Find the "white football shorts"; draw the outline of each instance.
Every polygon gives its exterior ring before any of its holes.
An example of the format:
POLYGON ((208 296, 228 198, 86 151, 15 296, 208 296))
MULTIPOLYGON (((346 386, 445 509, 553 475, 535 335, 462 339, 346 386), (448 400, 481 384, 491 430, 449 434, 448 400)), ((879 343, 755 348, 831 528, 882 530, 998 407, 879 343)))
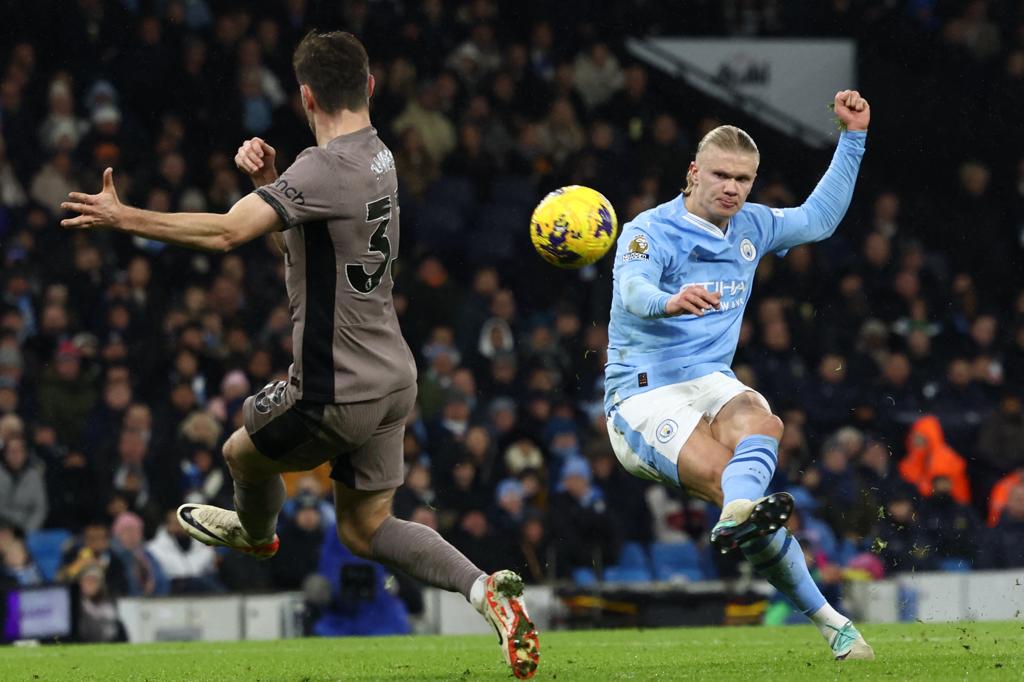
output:
POLYGON ((680 450, 702 418, 711 423, 720 411, 731 399, 744 392, 752 392, 769 407, 764 397, 738 380, 719 372, 684 382, 661 387, 629 397, 612 409, 607 421, 607 427, 614 452, 626 470, 638 477, 680 486, 677 463, 680 450))

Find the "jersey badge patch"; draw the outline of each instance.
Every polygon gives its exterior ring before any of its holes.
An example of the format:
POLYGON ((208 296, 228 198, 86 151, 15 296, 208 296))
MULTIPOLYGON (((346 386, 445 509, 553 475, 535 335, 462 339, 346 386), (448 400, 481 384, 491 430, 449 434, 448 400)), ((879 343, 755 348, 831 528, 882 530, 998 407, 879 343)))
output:
POLYGON ((649 243, 645 235, 639 234, 629 243, 627 253, 623 255, 623 261, 626 262, 637 260, 648 260, 649 256, 648 252, 649 248, 649 243))
POLYGON ((747 261, 753 261, 756 257, 757 254, 756 249, 750 239, 743 239, 740 244, 740 255, 747 261))

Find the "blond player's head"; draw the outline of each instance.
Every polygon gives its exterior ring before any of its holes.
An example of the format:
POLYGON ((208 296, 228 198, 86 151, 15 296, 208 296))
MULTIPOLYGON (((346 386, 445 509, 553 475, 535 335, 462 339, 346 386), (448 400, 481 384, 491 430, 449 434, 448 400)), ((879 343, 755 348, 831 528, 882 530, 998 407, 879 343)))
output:
POLYGON ((759 164, 759 152, 752 138, 742 129, 729 125, 724 125, 713 129, 705 135, 698 145, 696 156, 689 166, 686 186, 682 192, 687 198, 687 207, 702 217, 714 223, 726 221, 742 207, 750 192, 759 164))

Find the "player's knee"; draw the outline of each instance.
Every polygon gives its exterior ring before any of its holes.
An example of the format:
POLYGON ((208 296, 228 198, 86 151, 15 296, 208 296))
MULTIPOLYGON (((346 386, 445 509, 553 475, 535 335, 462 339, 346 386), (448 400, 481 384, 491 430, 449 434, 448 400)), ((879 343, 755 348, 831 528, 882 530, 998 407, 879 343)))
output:
POLYGON ((228 438, 222 448, 222 454, 227 465, 233 476, 240 469, 240 465, 237 447, 235 447, 233 438, 228 438))
POLYGON ((769 436, 777 440, 781 440, 784 429, 784 425, 781 419, 777 416, 773 414, 769 414, 762 417, 758 433, 769 436))

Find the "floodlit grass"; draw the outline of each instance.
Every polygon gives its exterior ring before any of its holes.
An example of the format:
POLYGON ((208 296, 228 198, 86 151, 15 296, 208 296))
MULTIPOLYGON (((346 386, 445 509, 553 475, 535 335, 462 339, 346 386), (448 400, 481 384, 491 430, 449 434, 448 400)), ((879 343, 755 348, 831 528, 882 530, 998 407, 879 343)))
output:
MULTIPOLYGON (((834 662, 821 638, 811 626, 590 631, 541 633, 541 666, 535 679, 584 680, 632 679, 637 680, 701 679, 784 681, 848 679, 926 680, 1024 679, 1024 622, 991 623, 868 625, 861 629, 878 656, 875 662, 834 662)), ((511 679, 492 636, 414 636, 410 637, 309 639, 262 642, 72 645, 0 649, 0 680, 180 680, 185 681, 228 680, 338 680, 423 679, 490 680, 511 679)))

